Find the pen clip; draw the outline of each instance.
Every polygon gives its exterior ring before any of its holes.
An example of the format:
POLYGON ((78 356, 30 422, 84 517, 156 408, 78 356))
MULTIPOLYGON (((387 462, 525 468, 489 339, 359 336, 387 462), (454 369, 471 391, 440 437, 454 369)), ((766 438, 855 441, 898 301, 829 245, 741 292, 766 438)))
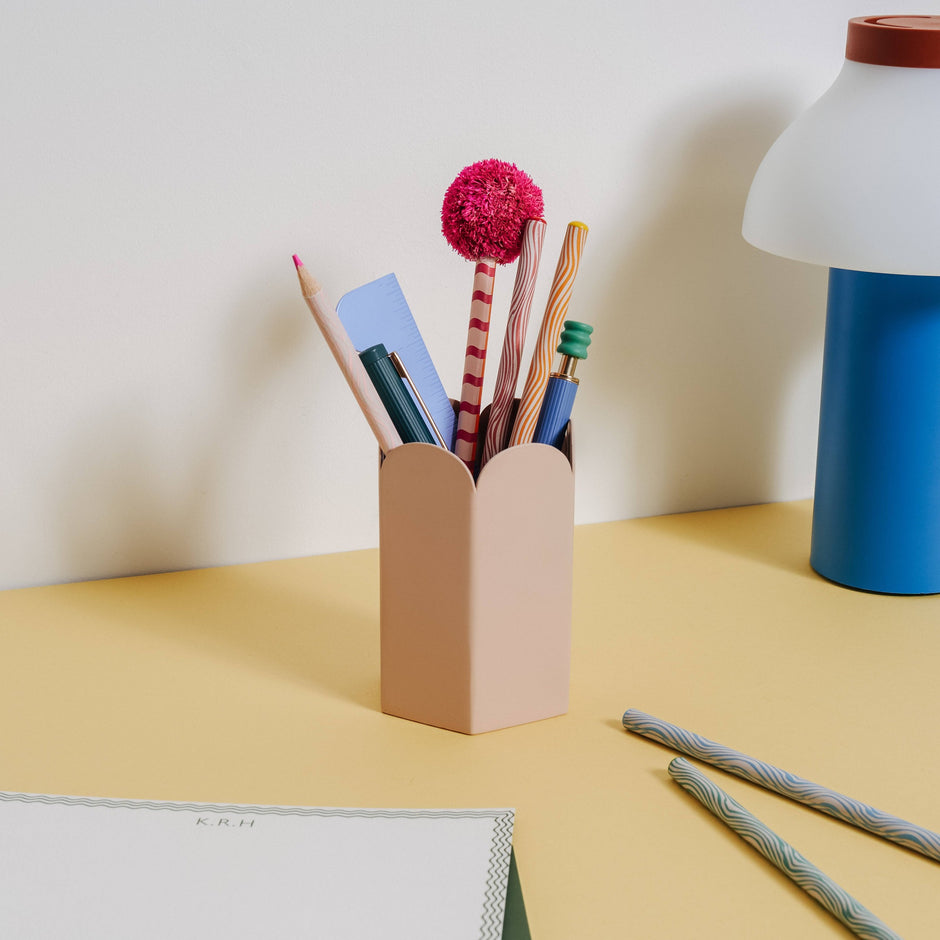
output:
POLYGON ((400 377, 405 381, 415 398, 423 414, 440 446, 449 451, 449 449, 429 410, 397 352, 393 351, 389 353, 391 361, 400 377))

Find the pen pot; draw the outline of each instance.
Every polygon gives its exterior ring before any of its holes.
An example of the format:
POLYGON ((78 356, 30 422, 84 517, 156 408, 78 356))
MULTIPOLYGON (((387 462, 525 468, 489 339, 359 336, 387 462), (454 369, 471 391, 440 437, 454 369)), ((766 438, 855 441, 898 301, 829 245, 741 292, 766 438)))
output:
POLYGON ((381 623, 381 703, 385 713, 470 735, 564 714, 568 707, 571 620, 574 493, 570 424, 561 449, 542 444, 525 444, 506 449, 489 460, 476 481, 456 455, 433 445, 412 442, 389 451, 379 469, 381 623))

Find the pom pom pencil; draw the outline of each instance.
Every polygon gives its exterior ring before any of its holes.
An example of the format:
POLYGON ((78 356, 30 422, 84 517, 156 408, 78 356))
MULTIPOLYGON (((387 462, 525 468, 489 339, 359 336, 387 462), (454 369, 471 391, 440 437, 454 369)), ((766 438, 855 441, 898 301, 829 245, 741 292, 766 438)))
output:
POLYGON ((298 257, 293 256, 303 296, 311 312, 382 450, 385 453, 402 444, 402 440, 380 398, 335 310, 317 281, 309 272, 298 257))
POLYGON ((588 229, 583 223, 574 221, 568 225, 535 348, 511 435, 510 446, 531 443, 548 380, 553 358, 579 266, 588 229))
POLYGON ((530 219, 525 224, 510 307, 484 445, 481 467, 506 446, 511 428, 512 408, 538 270, 547 224, 544 219, 530 219))
POLYGON ((496 265, 512 262, 518 256, 521 248, 523 226, 528 219, 541 217, 543 209, 542 193, 530 177, 511 163, 490 159, 471 164, 461 171, 445 193, 441 214, 443 234, 453 249, 475 264, 473 290, 454 451, 473 474, 476 462, 480 408, 496 265))

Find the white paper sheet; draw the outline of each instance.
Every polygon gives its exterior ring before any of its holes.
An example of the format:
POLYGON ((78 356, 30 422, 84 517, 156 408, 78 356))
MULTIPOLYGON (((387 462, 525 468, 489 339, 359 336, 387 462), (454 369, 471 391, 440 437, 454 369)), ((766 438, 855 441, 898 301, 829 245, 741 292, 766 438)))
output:
POLYGON ((514 816, 511 809, 358 809, 173 803, 0 793, 0 936, 23 940, 172 940, 318 938, 325 940, 497 940, 501 939, 514 816))

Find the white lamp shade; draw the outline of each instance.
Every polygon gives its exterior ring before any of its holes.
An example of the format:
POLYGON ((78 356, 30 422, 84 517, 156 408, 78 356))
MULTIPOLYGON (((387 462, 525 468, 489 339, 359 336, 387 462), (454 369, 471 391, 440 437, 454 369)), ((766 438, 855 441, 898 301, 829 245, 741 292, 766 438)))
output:
POLYGON ((839 268, 906 275, 940 275, 940 69, 887 66, 847 60, 833 85, 818 101, 785 130, 766 155, 753 180, 744 212, 743 238, 760 249, 792 259, 839 268))

